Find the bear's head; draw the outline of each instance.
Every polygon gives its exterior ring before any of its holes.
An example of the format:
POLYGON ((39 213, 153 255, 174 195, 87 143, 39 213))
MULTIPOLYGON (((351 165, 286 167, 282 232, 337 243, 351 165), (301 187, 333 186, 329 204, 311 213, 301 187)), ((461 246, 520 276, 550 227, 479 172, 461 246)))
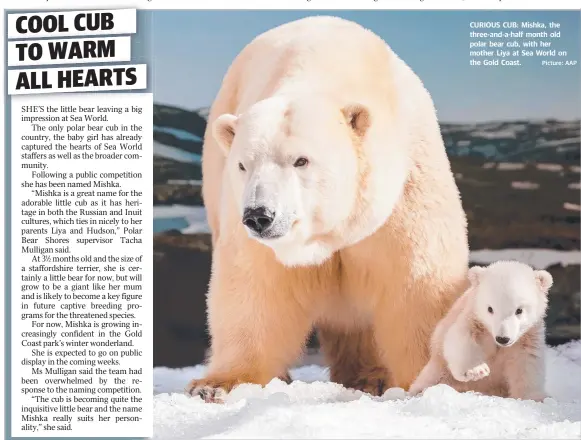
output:
POLYGON ((213 136, 226 155, 226 171, 241 221, 250 237, 273 249, 279 261, 288 266, 320 264, 331 256, 336 250, 369 236, 387 220, 403 189, 407 172, 407 155, 396 146, 392 155, 385 153, 389 137, 382 136, 382 131, 391 129, 386 121, 375 121, 367 106, 360 103, 339 103, 325 96, 291 97, 276 96, 256 103, 241 115, 224 114, 217 118, 212 127, 213 136), (372 140, 383 139, 383 143, 372 140))
POLYGON ((477 318, 488 330, 499 346, 508 346, 512 345, 533 326, 541 321, 545 316, 548 300, 548 293, 553 281, 551 274, 544 270, 535 270, 525 264, 514 261, 500 261, 485 267, 475 266, 470 269, 468 275, 471 285, 475 292, 474 312, 477 318))

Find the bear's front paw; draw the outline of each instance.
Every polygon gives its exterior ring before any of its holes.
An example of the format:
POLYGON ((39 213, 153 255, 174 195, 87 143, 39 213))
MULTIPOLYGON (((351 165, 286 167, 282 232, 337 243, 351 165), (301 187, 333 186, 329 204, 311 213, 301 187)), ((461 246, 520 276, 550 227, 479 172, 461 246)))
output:
POLYGON ((382 396, 385 391, 389 388, 387 382, 383 379, 379 378, 375 378, 375 379, 359 381, 353 388, 369 394, 375 396, 382 396))
POLYGON ((371 370, 360 372, 357 378, 352 381, 348 381, 343 385, 349 388, 355 389, 375 396, 382 396, 386 390, 390 388, 391 386, 389 374, 384 368, 377 368, 371 370))
POLYGON ((485 363, 483 363, 467 371, 464 375, 467 381, 476 381, 482 379, 486 377, 490 374, 490 367, 485 363))
POLYGON ((198 380, 193 380, 186 386, 185 393, 193 397, 198 396, 207 403, 223 403, 228 392, 229 392, 239 383, 236 381, 215 381, 211 379, 202 379, 198 380))

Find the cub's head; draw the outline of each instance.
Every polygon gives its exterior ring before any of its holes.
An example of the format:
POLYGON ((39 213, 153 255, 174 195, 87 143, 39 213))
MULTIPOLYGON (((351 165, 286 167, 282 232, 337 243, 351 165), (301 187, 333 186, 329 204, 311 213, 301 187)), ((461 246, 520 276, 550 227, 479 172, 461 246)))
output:
MULTIPOLYGON (((358 103, 341 104, 321 96, 298 97, 277 97, 258 102, 240 116, 225 114, 217 118, 212 127, 214 137, 227 156, 226 170, 242 224, 250 237, 273 249, 278 260, 289 266, 319 264, 331 256, 334 251, 347 244, 371 234, 388 218, 395 201, 373 203, 378 197, 378 189, 383 183, 376 175, 390 172, 384 169, 379 173, 372 171, 375 166, 363 147, 373 128, 373 117, 365 106, 358 103)), ((397 178, 406 171, 394 171, 392 176, 394 192, 400 193, 405 180, 397 178)), ((394 167, 405 168, 396 156, 392 162, 394 167)), ((391 192, 383 186, 384 193, 391 192)))
POLYGON ((488 330, 499 346, 509 346, 513 344, 534 325, 544 318, 548 300, 547 295, 554 280, 548 271, 542 270, 535 270, 525 264, 514 261, 499 261, 487 267, 474 266, 469 271, 469 278, 471 285, 475 290, 475 316, 488 330))

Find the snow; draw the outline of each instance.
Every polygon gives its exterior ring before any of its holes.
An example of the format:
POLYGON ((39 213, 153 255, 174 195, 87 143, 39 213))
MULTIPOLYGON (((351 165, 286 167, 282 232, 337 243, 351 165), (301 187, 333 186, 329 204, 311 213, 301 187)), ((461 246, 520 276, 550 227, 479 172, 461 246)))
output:
POLYGON ((521 170, 525 168, 525 164, 523 163, 518 163, 504 162, 502 163, 498 163, 496 168, 500 171, 506 171, 521 170))
POLYGON ((563 166, 559 164, 545 163, 538 163, 536 167, 538 170, 554 172, 559 172, 563 170, 563 166))
POLYGON ((521 248, 517 249, 512 249, 490 250, 486 249, 480 250, 475 250, 470 253, 470 261, 477 264, 490 264, 496 261, 503 260, 516 260, 527 264, 538 269, 544 269, 550 266, 559 264, 564 266, 581 264, 581 252, 577 250, 571 251, 567 251, 548 249, 534 249, 521 248))
MULTIPOLYGON (((224 405, 203 403, 200 399, 183 395, 182 390, 191 379, 203 377, 206 367, 196 366, 183 369, 154 368, 154 439, 237 438, 487 438, 581 438, 581 340, 568 344, 548 349, 547 364, 547 391, 553 397, 542 403, 482 396, 470 393, 460 394, 443 385, 430 388, 421 397, 407 398, 401 389, 388 390, 384 396, 377 398, 328 382, 328 370, 318 365, 303 366, 290 371, 294 382, 289 385, 275 379, 264 388, 254 385, 242 385, 229 394, 224 405)), ((498 260, 514 259, 541 269, 556 264, 581 264, 581 252, 544 249, 514 249, 484 250, 471 251, 471 261, 477 264, 489 264, 498 260)), ((184 219, 183 233, 208 232, 204 207, 174 206, 154 206, 154 222, 184 219)))
POLYGON ((202 117, 207 120, 211 109, 209 108, 211 107, 204 107, 194 110, 202 117))
POLYGON ((180 230, 183 234, 210 233, 209 227, 206 214, 204 207, 197 206, 177 205, 172 205, 168 206, 153 206, 154 232, 160 232, 172 228, 176 224, 181 226, 180 230), (162 227, 164 224, 168 226, 167 228, 162 227))
POLYGON ((153 128, 154 132, 160 132, 172 135, 178 139, 188 141, 201 143, 204 141, 201 137, 194 134, 188 131, 179 128, 169 127, 154 125, 153 128))
POLYGON ((190 163, 201 164, 201 157, 199 154, 191 153, 179 148, 171 146, 166 145, 156 141, 153 141, 153 154, 160 157, 173 160, 184 163, 190 163))
POLYGON ((566 202, 563 204, 563 208, 566 210, 581 212, 581 205, 573 203, 566 202))
POLYGON ((406 397, 402 389, 390 389, 381 397, 374 397, 328 382, 328 371, 321 366, 313 365, 291 370, 293 381, 289 386, 276 378, 264 388, 255 385, 241 385, 228 395, 224 404, 203 403, 199 397, 189 397, 181 392, 190 379, 204 376, 204 366, 181 369, 154 368, 154 438, 172 440, 204 438, 444 438, 530 438, 579 439, 581 435, 581 352, 581 340, 548 349, 546 389, 551 397, 542 403, 504 398, 482 396, 474 393, 461 394, 442 384, 428 389, 422 395, 414 398, 406 397))
POLYGON ((566 145, 573 145, 581 143, 581 138, 579 137, 573 137, 575 138, 570 138, 551 140, 546 140, 537 143, 537 147, 539 148, 552 147, 566 145))
POLYGON ((201 187, 202 185, 202 180, 194 180, 174 179, 168 179, 167 182, 168 184, 183 185, 188 185, 196 187, 201 187))
POLYGON ((539 188, 541 186, 537 183, 528 181, 513 181, 512 183, 511 181, 511 186, 513 189, 528 190, 535 190, 539 188))
POLYGON ((472 132, 472 137, 477 138, 493 140, 494 139, 512 139, 516 138, 516 134, 514 128, 513 130, 509 130, 489 131, 491 132, 483 131, 476 131, 472 132))

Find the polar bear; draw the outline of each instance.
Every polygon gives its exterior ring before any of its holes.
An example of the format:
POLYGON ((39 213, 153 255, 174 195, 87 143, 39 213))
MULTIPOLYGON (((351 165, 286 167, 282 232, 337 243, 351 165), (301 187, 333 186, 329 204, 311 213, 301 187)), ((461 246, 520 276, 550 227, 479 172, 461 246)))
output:
POLYGON ((378 395, 391 386, 407 388, 429 358, 429 338, 437 322, 465 287, 468 258, 466 219, 439 129, 433 102, 417 76, 379 37, 355 23, 334 17, 310 17, 279 26, 253 39, 232 62, 211 109, 202 153, 203 194, 213 241, 212 271, 207 300, 211 347, 206 378, 191 381, 185 391, 215 402, 239 383, 266 384, 275 377, 286 377, 288 367, 301 355, 308 334, 315 327, 331 370, 331 381, 378 395))
POLYGON ((460 391, 476 391, 484 394, 542 401, 546 396, 544 389, 545 375, 544 355, 545 347, 544 317, 547 309, 547 296, 553 280, 549 272, 542 270, 534 270, 528 265, 513 261, 499 261, 485 268, 476 265, 469 270, 470 287, 454 304, 448 313, 436 327, 431 342, 431 358, 411 387, 409 393, 414 396, 426 388, 439 383, 445 383, 460 391))

